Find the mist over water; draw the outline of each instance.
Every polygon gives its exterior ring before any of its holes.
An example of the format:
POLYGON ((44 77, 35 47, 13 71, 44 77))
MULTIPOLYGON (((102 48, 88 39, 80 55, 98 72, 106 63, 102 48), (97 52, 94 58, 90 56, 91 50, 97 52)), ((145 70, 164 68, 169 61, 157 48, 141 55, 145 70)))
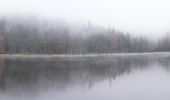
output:
POLYGON ((45 58, 31 58, 27 57, 7 58, 1 57, 1 62, 0 66, 1 70, 0 75, 0 95, 2 100, 49 100, 54 100, 58 99, 63 100, 77 100, 81 99, 86 100, 102 100, 106 99, 110 100, 114 99, 121 100, 137 100, 135 99, 144 100, 142 99, 148 100, 152 99, 159 100, 169 100, 170 96, 169 95, 170 90, 169 86, 170 82, 169 64, 169 56, 142 56, 119 56, 87 57, 76 57, 70 58, 66 57, 62 58, 61 57, 45 58))
POLYGON ((170 5, 170 0, 1 0, 0 3, 0 100, 170 100, 170 67, 170 5))

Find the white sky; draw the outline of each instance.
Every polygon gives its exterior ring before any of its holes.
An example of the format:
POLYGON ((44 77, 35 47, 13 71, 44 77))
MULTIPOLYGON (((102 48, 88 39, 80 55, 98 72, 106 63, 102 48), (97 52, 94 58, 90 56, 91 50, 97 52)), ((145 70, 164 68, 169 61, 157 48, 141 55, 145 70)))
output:
POLYGON ((170 32, 170 0, 0 0, 0 14, 10 14, 15 13, 26 14, 30 14, 28 13, 39 15, 43 15, 43 17, 55 18, 56 17, 63 18, 67 20, 82 22, 86 22, 89 21, 93 23, 102 26, 107 27, 110 22, 110 26, 115 28, 121 31, 124 31, 136 33, 140 33, 140 35, 143 33, 148 36, 153 36, 157 37, 166 32, 170 32))

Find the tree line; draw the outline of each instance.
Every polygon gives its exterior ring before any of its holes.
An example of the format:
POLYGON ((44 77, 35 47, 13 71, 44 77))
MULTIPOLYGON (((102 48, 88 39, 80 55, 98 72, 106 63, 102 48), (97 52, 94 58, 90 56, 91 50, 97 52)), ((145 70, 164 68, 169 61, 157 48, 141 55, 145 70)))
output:
POLYGON ((78 54, 101 53, 122 53, 153 52, 170 51, 170 38, 168 34, 162 38, 161 38, 155 42, 153 42, 143 37, 134 37, 127 33, 121 32, 114 29, 107 29, 93 25, 89 23, 86 25, 74 25, 67 22, 61 21, 55 21, 41 20, 37 18, 25 18, 25 19, 21 17, 17 18, 13 18, 3 17, 5 18, 0 18, 0 53, 13 54, 78 54))

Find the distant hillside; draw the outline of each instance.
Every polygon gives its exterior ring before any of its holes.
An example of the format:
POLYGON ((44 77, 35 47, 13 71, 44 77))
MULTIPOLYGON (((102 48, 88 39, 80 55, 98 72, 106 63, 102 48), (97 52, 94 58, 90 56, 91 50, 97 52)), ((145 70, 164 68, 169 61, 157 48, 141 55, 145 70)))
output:
POLYGON ((166 37, 161 39, 156 43, 149 41, 149 40, 142 37, 135 38, 127 33, 120 32, 113 29, 106 29, 90 24, 85 25, 75 24, 71 24, 71 23, 59 20, 54 21, 44 20, 33 17, 34 18, 30 17, 25 18, 21 17, 5 17, 0 19, 0 53, 7 53, 12 54, 10 53, 33 54, 77 54, 100 53, 111 53, 120 52, 118 53, 125 52, 143 52, 166 51, 170 51, 170 39, 166 37))

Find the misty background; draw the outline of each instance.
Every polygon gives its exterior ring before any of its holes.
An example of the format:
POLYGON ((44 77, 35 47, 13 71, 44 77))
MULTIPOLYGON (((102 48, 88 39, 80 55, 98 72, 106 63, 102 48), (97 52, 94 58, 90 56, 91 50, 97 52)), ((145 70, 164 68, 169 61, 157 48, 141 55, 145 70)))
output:
POLYGON ((78 54, 93 53, 106 53, 129 52, 148 52, 169 51, 170 40, 169 39, 170 14, 168 9, 170 8, 168 0, 101 0, 17 0, 13 1, 5 0, 0 2, 0 8, 0 49, 1 53, 65 53, 70 54, 74 53, 78 54))
POLYGON ((146 36, 151 37, 149 36, 154 36, 154 38, 159 38, 157 37, 162 36, 162 34, 170 31, 169 27, 170 25, 170 10, 169 12, 170 6, 170 1, 168 0, 17 0, 13 1, 9 0, 2 0, 0 3, 0 14, 8 14, 8 15, 12 14, 27 15, 31 14, 52 19, 60 18, 66 20, 68 20, 74 22, 80 22, 85 23, 89 21, 97 25, 102 26, 106 28, 110 25, 110 27, 114 27, 118 30, 131 33, 134 35, 138 36, 139 35, 146 36))

